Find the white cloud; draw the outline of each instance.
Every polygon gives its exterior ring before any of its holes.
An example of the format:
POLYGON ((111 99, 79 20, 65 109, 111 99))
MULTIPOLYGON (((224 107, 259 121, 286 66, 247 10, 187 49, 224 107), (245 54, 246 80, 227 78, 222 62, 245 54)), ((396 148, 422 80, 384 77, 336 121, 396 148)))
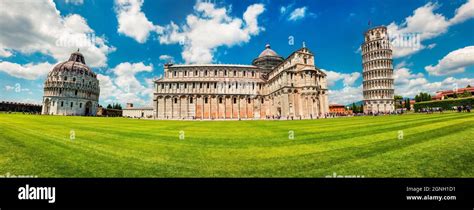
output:
POLYGON ((5 49, 2 47, 0 47, 0 57, 10 57, 12 54, 9 50, 5 49))
POLYGON ((465 87, 470 84, 472 86, 474 83, 474 79, 470 78, 460 78, 448 77, 442 81, 436 82, 429 82, 422 73, 415 74, 409 69, 404 67, 402 68, 394 70, 395 90, 395 95, 401 95, 404 97, 410 97, 412 98, 420 92, 427 92, 433 95, 438 91, 443 90, 449 90, 458 87, 465 87))
POLYGON ((23 65, 18 64, 5 61, 1 62, 0 63, 0 71, 9 74, 9 75, 14 77, 19 78, 30 80, 35 80, 42 77, 46 76, 51 69, 53 68, 53 64, 47 63, 47 62, 35 64, 31 63, 23 65))
POLYGON ((84 0, 65 0, 65 3, 69 4, 78 5, 82 5, 84 2, 84 0))
POLYGON ((388 32, 392 38, 393 48, 393 58, 399 58, 414 54, 426 48, 431 49, 435 46, 433 44, 427 47, 422 44, 423 41, 431 39, 441 35, 447 32, 449 27, 455 24, 458 24, 471 18, 474 17, 474 0, 470 0, 456 10, 455 15, 452 19, 448 19, 440 13, 433 12, 439 8, 438 4, 429 2, 423 6, 416 9, 411 16, 405 18, 404 22, 400 24, 393 22, 387 26, 388 32), (397 44, 395 43, 403 43, 402 40, 403 35, 409 35, 411 34, 418 35, 419 43, 417 43, 417 38, 413 39, 416 44, 411 45, 397 44))
POLYGON ((474 0, 469 0, 468 2, 464 4, 456 10, 455 15, 450 21, 451 24, 455 24, 463 22, 473 17, 474 17, 474 0))
POLYGON ((265 28, 258 26, 258 17, 265 9, 262 4, 256 4, 249 6, 243 15, 243 19, 231 17, 226 8, 216 8, 214 4, 207 2, 202 2, 198 1, 194 7, 194 14, 187 15, 186 23, 180 27, 173 22, 166 26, 163 34, 160 38, 160 43, 165 44, 173 44, 178 43, 184 45, 182 56, 186 63, 209 63, 213 61, 213 55, 217 47, 224 46, 231 47, 239 44, 248 42, 252 35, 256 35, 265 28))
POLYGON ((436 47, 437 44, 435 43, 431 44, 430 44, 426 47, 429 49, 434 49, 432 48, 436 47))
POLYGON ((14 90, 16 88, 14 86, 6 85, 5 88, 6 91, 14 90))
POLYGON ((298 19, 303 19, 306 15, 307 7, 302 7, 298 8, 295 8, 297 9, 293 10, 289 16, 288 20, 293 21, 300 20, 298 19))
POLYGON ((12 1, 0 7, 0 27, 3 31, 0 34, 0 56, 7 57, 12 55, 12 52, 16 51, 27 54, 38 52, 51 56, 58 61, 67 60, 72 52, 80 48, 90 66, 95 67, 106 66, 107 60, 107 54, 115 50, 115 48, 108 46, 104 37, 96 36, 94 32, 88 25, 85 19, 79 15, 75 14, 65 16, 61 16, 60 12, 56 9, 55 3, 51 0, 38 0, 36 1, 12 1))
POLYGON ((117 16, 118 24, 118 32, 134 39, 140 43, 145 43, 147 40, 151 32, 156 32, 157 34, 161 34, 164 28, 158 25, 154 25, 145 15, 141 10, 141 8, 144 2, 143 0, 115 0, 115 11, 117 16))
POLYGON ((362 89, 362 85, 358 86, 359 87, 345 86, 344 88, 337 90, 329 90, 328 95, 329 93, 329 100, 330 104, 339 104, 346 105, 363 100, 362 89))
POLYGON ((169 55, 160 55, 159 58, 160 60, 166 62, 175 63, 174 57, 169 55))
POLYGON ((247 30, 250 35, 257 35, 261 30, 265 30, 263 28, 258 26, 258 16, 262 13, 263 13, 265 9, 263 5, 264 4, 254 4, 250 6, 249 6, 243 15, 243 18, 246 24, 246 32, 247 30))
POLYGON ((98 78, 100 82, 101 95, 101 99, 108 103, 130 103, 134 103, 139 105, 150 104, 151 102, 151 96, 153 89, 153 84, 152 79, 145 79, 145 86, 137 79, 136 74, 143 72, 152 72, 153 68, 152 64, 146 65, 141 62, 139 63, 132 63, 124 62, 126 63, 121 63, 111 70, 114 74, 111 76, 98 74, 98 78))
POLYGON ((463 48, 453 51, 448 54, 440 60, 439 60, 437 65, 433 66, 426 66, 425 69, 429 74, 438 76, 442 75, 446 75, 464 72, 466 67, 474 65, 474 46, 468 46, 463 48))
POLYGON ((288 13, 295 5, 295 3, 291 3, 285 6, 281 6, 280 8, 280 12, 281 16, 282 17, 288 13))
POLYGON ((395 94, 404 96, 405 97, 410 97, 412 98, 420 92, 427 92, 434 96, 437 91, 444 90, 451 90, 457 87, 465 87, 468 85, 474 85, 474 79, 470 78, 459 78, 449 77, 439 82, 430 82, 424 78, 418 78, 409 80, 409 83, 404 85, 398 86, 395 87, 395 94))
POLYGON ((413 74, 409 68, 403 67, 401 68, 395 69, 394 72, 393 76, 394 78, 394 82, 396 86, 408 85, 411 81, 419 79, 424 79, 424 75, 422 74, 423 73, 413 74))
POLYGON ((344 88, 336 90, 332 89, 329 90, 329 100, 331 104, 340 104, 345 105, 362 100, 362 86, 355 87, 353 86, 357 80, 362 74, 358 72, 353 72, 349 74, 343 73, 327 70, 322 69, 327 75, 328 86, 334 86, 337 81, 342 81, 344 88))
POLYGON ((357 72, 349 73, 351 74, 341 73, 337 72, 328 70, 320 69, 323 70, 327 75, 328 86, 333 86, 337 81, 342 80, 344 86, 352 86, 355 82, 361 75, 361 73, 357 72))

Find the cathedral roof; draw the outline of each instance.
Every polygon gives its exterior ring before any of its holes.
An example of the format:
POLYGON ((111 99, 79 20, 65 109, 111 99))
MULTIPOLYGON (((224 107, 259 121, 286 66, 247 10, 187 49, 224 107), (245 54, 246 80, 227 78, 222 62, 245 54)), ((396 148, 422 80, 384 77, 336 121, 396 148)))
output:
POLYGON ((251 65, 233 64, 173 64, 169 66, 172 68, 178 68, 195 67, 233 67, 250 68, 256 68, 255 66, 251 65))

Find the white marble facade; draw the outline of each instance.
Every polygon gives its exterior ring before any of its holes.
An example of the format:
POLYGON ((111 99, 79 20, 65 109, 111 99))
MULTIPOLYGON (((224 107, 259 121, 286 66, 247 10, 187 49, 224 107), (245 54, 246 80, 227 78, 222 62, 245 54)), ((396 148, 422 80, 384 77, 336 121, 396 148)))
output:
POLYGON ((99 95, 100 93, 99 82, 95 73, 85 64, 85 60, 82 54, 78 52, 73 52, 70 57, 69 60, 58 64, 50 71, 44 84, 44 90, 42 114, 49 115, 70 115, 91 116, 95 116, 97 112, 99 95))
POLYGON ((364 109, 364 114, 370 114, 389 113, 394 111, 394 89, 393 68, 392 51, 389 37, 386 26, 380 26, 368 30, 365 34, 365 42, 361 45, 363 66, 363 87, 364 109))
POLYGON ((252 65, 212 64, 192 64, 186 65, 166 64, 164 77, 155 81, 155 87, 153 104, 155 119, 284 119, 314 119, 324 117, 328 112, 328 99, 327 78, 325 73, 314 65, 314 54, 304 46, 293 53, 285 59, 280 56, 267 45, 263 52, 253 60, 252 65))

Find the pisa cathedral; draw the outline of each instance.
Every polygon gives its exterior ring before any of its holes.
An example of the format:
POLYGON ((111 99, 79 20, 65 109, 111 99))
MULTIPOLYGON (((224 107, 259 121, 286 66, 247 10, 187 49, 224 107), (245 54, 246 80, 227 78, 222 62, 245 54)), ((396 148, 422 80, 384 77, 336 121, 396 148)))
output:
POLYGON ((164 77, 155 81, 155 88, 153 100, 154 119, 312 119, 324 117, 328 112, 328 94, 326 74, 314 65, 314 54, 303 44, 302 48, 294 52, 285 59, 278 55, 268 44, 257 58, 253 60, 252 65, 206 64, 193 64, 187 65, 165 64, 164 69, 164 77))
POLYGON ((390 113, 395 111, 394 102, 394 87, 393 70, 392 51, 389 37, 386 26, 381 26, 370 29, 365 32, 365 42, 361 45, 363 66, 363 91, 364 113, 367 114, 390 113))

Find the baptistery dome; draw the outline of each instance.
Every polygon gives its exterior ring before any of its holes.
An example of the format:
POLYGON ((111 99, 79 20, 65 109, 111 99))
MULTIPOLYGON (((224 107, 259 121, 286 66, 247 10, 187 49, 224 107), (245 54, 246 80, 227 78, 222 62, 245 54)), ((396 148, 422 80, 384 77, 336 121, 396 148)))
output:
POLYGON ((50 71, 44 84, 44 90, 42 114, 61 115, 70 115, 93 116, 97 113, 99 95, 100 93, 99 82, 95 73, 86 65, 84 57, 80 52, 73 52, 68 61, 62 62, 58 64, 50 71))

